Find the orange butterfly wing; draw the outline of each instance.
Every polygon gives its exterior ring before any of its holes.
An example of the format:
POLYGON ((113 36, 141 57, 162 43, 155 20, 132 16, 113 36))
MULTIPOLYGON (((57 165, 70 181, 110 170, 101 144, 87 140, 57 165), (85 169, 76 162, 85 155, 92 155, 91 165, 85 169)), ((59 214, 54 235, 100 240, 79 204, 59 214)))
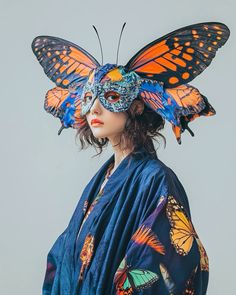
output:
POLYGON ((185 213, 182 206, 178 203, 176 199, 169 195, 168 200, 167 206, 166 208, 167 216, 169 220, 171 225, 170 236, 171 242, 175 248, 178 254, 179 254, 184 256, 188 254, 192 247, 193 241, 194 239, 197 235, 195 231, 191 222, 185 213))
POLYGON ((194 134, 190 128, 188 127, 188 123, 201 116, 211 116, 216 114, 214 109, 208 101, 206 97, 199 92, 198 89, 188 84, 184 84, 174 88, 166 88, 165 91, 172 96, 172 97, 181 108, 181 114, 180 118, 181 126, 177 126, 172 123, 172 129, 177 139, 178 143, 181 143, 181 134, 186 128, 192 136, 194 136, 194 134))
POLYGON ((179 204, 173 196, 169 196, 167 205, 166 210, 169 221, 171 226, 170 235, 171 242, 175 248, 178 254, 184 256, 188 254, 192 247, 193 241, 195 238, 197 243, 200 255, 200 266, 202 271, 209 271, 209 263, 207 254, 196 232, 190 219, 185 212, 183 206, 179 204))
POLYGON ((33 40, 32 45, 32 49, 38 60, 42 66, 46 74, 56 85, 61 87, 66 88, 73 83, 74 84, 80 83, 84 84, 92 70, 99 66, 99 62, 86 51, 77 45, 63 39, 55 37, 47 36, 38 36, 33 40))
POLYGON ((143 245, 147 245, 159 253, 163 255, 165 254, 165 249, 164 245, 160 242, 156 234, 152 230, 152 229, 144 225, 141 225, 134 234, 131 239, 137 243, 138 244, 143 245))
MULTIPOLYGON (((68 97, 69 95, 73 96, 75 94, 71 94, 69 90, 61 88, 62 87, 55 87, 47 92, 46 95, 44 104, 44 108, 47 112, 52 114, 52 115, 61 119, 62 121, 63 117, 63 110, 65 107, 69 107, 69 102, 67 102, 67 105, 63 108, 62 109, 62 105, 68 97)), ((77 128, 82 126, 86 123, 85 119, 80 116, 81 106, 81 101, 78 97, 76 100, 75 98, 75 111, 73 114, 73 118, 74 118, 72 126, 73 128, 77 128)))
POLYGON ((143 48, 127 63, 126 68, 130 71, 134 71, 142 77, 164 82, 165 87, 175 87, 187 83, 192 80, 204 70, 208 66, 209 66, 218 49, 225 44, 229 36, 230 32, 227 26, 221 23, 213 22, 206 23, 201 23, 188 26, 178 29, 150 43, 143 48))
POLYGON ((70 94, 69 90, 58 87, 55 87, 47 92, 46 94, 46 98, 44 106, 46 110, 51 112, 54 116, 59 117, 59 114, 57 114, 57 111, 68 96, 70 94), (54 110, 54 114, 53 112, 54 110))

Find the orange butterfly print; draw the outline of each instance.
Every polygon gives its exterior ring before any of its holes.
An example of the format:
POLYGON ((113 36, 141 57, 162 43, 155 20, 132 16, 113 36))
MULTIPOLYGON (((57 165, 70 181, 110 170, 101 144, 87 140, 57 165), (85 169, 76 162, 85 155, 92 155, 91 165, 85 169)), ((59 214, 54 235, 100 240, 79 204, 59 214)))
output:
POLYGON ((141 225, 134 234, 131 239, 136 243, 140 245, 147 245, 157 252, 163 255, 165 254, 165 248, 159 240, 156 234, 149 228, 144 225, 141 225))
MULTIPOLYGON (((131 238, 136 244, 141 245, 147 245, 160 254, 165 255, 166 250, 164 246, 160 241, 156 233, 146 224, 141 224, 131 238)), ((160 196, 158 203, 155 210, 152 213, 146 221, 152 223, 154 219, 155 220, 162 210, 165 205, 167 200, 164 196, 160 196)))
POLYGON ((184 256, 188 254, 192 247, 193 242, 195 238, 198 245, 199 250, 201 259, 200 258, 200 262, 201 270, 205 271, 209 271, 209 264, 207 255, 205 250, 194 228, 192 223, 187 215, 184 210, 183 206, 179 204, 173 196, 169 196, 167 205, 166 210, 167 216, 169 220, 171 227, 170 232, 170 236, 171 242, 175 248, 178 254, 184 256))

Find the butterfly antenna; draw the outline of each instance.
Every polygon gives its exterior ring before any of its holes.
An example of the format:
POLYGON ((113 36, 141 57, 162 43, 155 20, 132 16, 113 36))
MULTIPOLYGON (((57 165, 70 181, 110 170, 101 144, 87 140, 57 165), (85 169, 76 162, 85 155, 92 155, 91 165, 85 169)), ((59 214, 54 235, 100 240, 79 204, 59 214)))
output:
POLYGON ((125 22, 122 27, 119 39, 117 51, 116 65, 118 65, 118 57, 120 44, 121 38, 124 28, 126 24, 126 22, 125 22))
POLYGON ((95 26, 93 24, 93 27, 97 35, 99 41, 101 53, 102 61, 102 66, 103 64, 103 53, 101 41, 97 30, 95 26))

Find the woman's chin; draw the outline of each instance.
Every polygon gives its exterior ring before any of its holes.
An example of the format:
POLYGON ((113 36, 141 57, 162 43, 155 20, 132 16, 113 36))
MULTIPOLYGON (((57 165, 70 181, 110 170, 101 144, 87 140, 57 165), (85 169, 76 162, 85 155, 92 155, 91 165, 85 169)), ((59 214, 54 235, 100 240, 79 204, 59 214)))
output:
POLYGON ((107 135, 100 133, 95 133, 94 131, 93 136, 98 139, 102 139, 107 137, 107 135))

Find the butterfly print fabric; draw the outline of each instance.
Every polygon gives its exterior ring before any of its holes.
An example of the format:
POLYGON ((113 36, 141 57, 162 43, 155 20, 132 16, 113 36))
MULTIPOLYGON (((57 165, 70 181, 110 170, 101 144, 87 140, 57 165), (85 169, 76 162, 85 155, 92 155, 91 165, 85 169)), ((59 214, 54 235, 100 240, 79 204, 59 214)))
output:
POLYGON ((102 196, 93 203, 98 194, 108 168, 114 160, 114 154, 108 159, 92 178, 85 188, 67 227, 54 243, 47 256, 47 266, 43 286, 43 295, 116 295, 131 294, 156 295, 183 294, 206 295, 209 268, 207 255, 203 245, 193 225, 186 193, 176 174, 159 159, 154 159, 143 149, 139 149, 138 155, 133 156, 129 155, 124 158, 104 186, 102 196), (89 208, 91 209, 84 222, 83 221, 89 208))

